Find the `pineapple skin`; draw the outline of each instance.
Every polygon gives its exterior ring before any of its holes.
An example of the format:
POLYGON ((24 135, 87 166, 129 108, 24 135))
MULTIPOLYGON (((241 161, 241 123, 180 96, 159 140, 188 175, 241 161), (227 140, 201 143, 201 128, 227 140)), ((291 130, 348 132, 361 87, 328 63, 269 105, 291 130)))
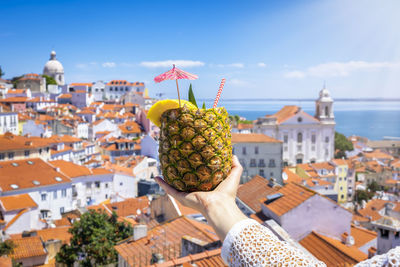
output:
POLYGON ((166 182, 178 190, 186 192, 201 191, 209 191, 213 189, 228 176, 232 166, 232 156, 231 129, 229 116, 225 108, 200 109, 194 110, 184 106, 181 108, 166 110, 161 116, 161 120, 159 150, 159 156, 163 175, 166 182))

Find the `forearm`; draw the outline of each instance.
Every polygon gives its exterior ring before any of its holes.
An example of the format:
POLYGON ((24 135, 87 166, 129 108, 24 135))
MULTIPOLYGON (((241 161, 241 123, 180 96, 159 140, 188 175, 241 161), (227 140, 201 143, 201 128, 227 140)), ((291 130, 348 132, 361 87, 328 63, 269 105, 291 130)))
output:
POLYGON ((213 227, 221 241, 223 242, 230 229, 238 222, 244 220, 248 219, 240 210, 235 203, 234 199, 214 199, 205 209, 203 213, 209 224, 213 227))

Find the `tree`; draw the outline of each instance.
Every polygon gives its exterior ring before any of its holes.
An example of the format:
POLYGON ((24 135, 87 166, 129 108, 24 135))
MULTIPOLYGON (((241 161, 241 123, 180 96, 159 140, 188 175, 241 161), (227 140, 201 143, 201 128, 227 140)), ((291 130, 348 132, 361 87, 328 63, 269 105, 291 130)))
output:
POLYGON ((365 200, 367 203, 373 197, 375 193, 367 190, 356 190, 355 195, 355 199, 357 203, 361 205, 363 200, 365 200))
POLYGON ((13 251, 13 249, 17 246, 11 241, 13 240, 5 240, 4 242, 0 242, 0 256, 5 256, 10 255, 13 251))
POLYGON ((2 78, 5 74, 3 71, 1 65, 0 67, 0 78, 2 78))
POLYGON ((14 88, 17 88, 17 84, 18 80, 22 78, 24 76, 22 75, 20 76, 16 76, 11 79, 11 81, 13 85, 14 88))
POLYGON ((72 266, 76 261, 82 266, 92 266, 105 265, 117 262, 117 253, 114 248, 115 244, 119 241, 129 237, 132 233, 132 229, 131 225, 124 222, 118 222, 116 213, 109 215, 103 211, 90 210, 82 215, 79 221, 75 222, 69 231, 72 235, 72 237, 69 245, 63 245, 56 257, 57 262, 66 264, 68 266, 72 266))
POLYGON ((367 189, 371 190, 370 191, 374 193, 381 190, 381 186, 374 180, 372 182, 368 184, 367 189))
POLYGON ((335 155, 335 158, 341 158, 346 157, 345 151, 352 151, 354 148, 352 142, 347 139, 343 134, 336 132, 335 133, 335 151, 337 151, 335 155))
POLYGON ((42 75, 46 80, 46 88, 48 84, 49 85, 57 85, 57 83, 55 79, 54 78, 47 75, 42 75))

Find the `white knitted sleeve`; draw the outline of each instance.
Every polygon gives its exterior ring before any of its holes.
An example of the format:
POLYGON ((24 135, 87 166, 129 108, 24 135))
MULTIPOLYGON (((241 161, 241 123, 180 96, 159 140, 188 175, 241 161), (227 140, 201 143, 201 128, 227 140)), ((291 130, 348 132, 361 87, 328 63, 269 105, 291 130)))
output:
POLYGON ((221 253, 222 257, 229 266, 326 266, 323 262, 317 261, 296 248, 283 241, 280 241, 271 231, 254 220, 248 219, 236 223, 229 232, 224 241, 221 253))
POLYGON ((383 266, 398 267, 400 266, 400 246, 396 246, 398 247, 392 249, 388 252, 385 254, 375 256, 370 259, 367 260, 359 263, 354 266, 361 267, 379 267, 383 266))

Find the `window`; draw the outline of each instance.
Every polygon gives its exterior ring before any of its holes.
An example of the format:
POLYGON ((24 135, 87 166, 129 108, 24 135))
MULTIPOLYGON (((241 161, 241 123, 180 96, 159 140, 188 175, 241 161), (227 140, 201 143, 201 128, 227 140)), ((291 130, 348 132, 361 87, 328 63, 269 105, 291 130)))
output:
POLYGON ((246 147, 243 147, 242 150, 242 154, 245 155, 246 155, 246 147))
POLYGON ((5 154, 4 153, 0 153, 0 160, 4 160, 5 156, 5 154))
POLYGON ((303 137, 301 132, 297 134, 297 141, 298 143, 302 143, 303 137))
POLYGON ((340 191, 344 190, 343 189, 343 187, 340 187, 340 191))
POLYGON ((61 207, 60 210, 60 214, 63 214, 64 212, 64 207, 61 207))
POLYGON ((42 149, 39 149, 39 154, 42 154, 42 149))
POLYGON ((260 169, 259 171, 259 175, 263 177, 265 177, 264 169, 260 169))
POLYGON ((123 182, 120 182, 120 186, 123 186, 123 182))
POLYGON ((110 91, 113 91, 113 87, 110 87, 110 91))
POLYGON ((98 188, 100 188, 100 182, 98 181, 95 182, 95 187, 98 188))
POLYGON ((344 195, 342 194, 340 198, 343 199, 344 199, 344 195))
POLYGON ((30 153, 30 151, 29 150, 25 150, 24 153, 25 157, 29 157, 30 153))
POLYGON ((298 158, 297 160, 296 158, 296 163, 298 164, 302 164, 303 160, 302 162, 302 158, 298 158))
POLYGON ((297 121, 300 123, 302 122, 302 117, 298 117, 297 121))
POLYGON ((9 152, 8 155, 8 159, 11 160, 14 158, 14 152, 9 152))
POLYGON ((272 168, 276 167, 275 160, 274 159, 270 159, 269 162, 269 166, 268 167, 272 168))
POLYGON ((105 199, 108 199, 108 194, 105 194, 105 199))
POLYGON ((287 145, 288 141, 288 135, 284 135, 284 143, 286 143, 287 145))
POLYGON ((250 159, 250 167, 256 167, 256 159, 250 159))
POLYGON ((92 184, 91 182, 87 182, 86 184, 86 188, 89 189, 91 188, 92 184))
POLYGON ((56 199, 57 199, 57 190, 53 192, 53 198, 56 199))
POLYGON ((284 161, 283 164, 284 167, 287 167, 288 165, 288 161, 284 161))
POLYGON ((388 239, 389 237, 389 230, 384 229, 380 229, 380 234, 382 239, 388 239))
POLYGON ((272 172, 270 172, 270 177, 273 177, 274 175, 274 173, 272 172))
POLYGON ((108 183, 105 183, 105 188, 108 188, 109 184, 108 186, 108 183))
POLYGON ((311 138, 312 144, 315 144, 316 142, 316 135, 314 134, 312 134, 311 138))
POLYGON ((259 159, 259 163, 258 167, 265 167, 265 164, 264 159, 259 159))
POLYGON ((329 114, 329 109, 327 105, 325 108, 325 116, 327 116, 328 118, 329 114))
POLYGON ((339 181, 342 181, 342 178, 340 176, 339 181))
POLYGON ((42 201, 46 201, 47 195, 48 194, 41 194, 41 199, 42 201))
POLYGON ((325 142, 328 143, 329 143, 329 137, 327 137, 329 136, 325 137, 325 142))
POLYGON ((41 215, 41 218, 47 218, 48 216, 48 211, 46 210, 42 210, 40 211, 41 215))
POLYGON ((348 179, 345 177, 344 180, 345 181, 348 179))
POLYGON ((260 153, 259 152, 259 150, 258 146, 256 146, 254 152, 256 154, 260 153))
POLYGON ((125 91, 128 91, 128 87, 125 87, 125 91))
POLYGON ((66 189, 62 189, 62 197, 66 197, 67 195, 67 190, 66 189))

